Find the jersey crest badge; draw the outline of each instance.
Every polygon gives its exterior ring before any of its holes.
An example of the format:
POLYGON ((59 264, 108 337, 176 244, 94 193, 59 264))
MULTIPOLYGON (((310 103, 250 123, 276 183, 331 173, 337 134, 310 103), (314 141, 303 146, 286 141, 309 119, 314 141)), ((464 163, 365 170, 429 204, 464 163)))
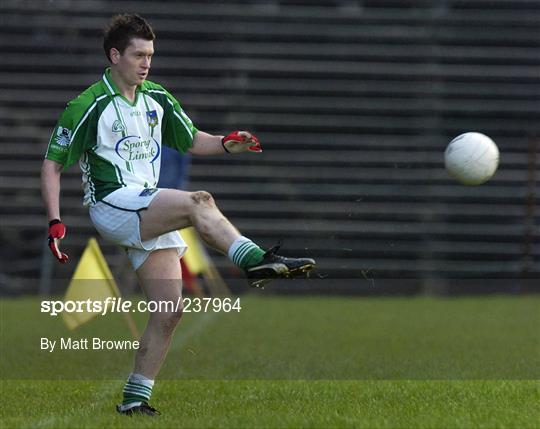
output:
POLYGON ((121 121, 117 119, 118 120, 115 120, 112 126, 112 132, 117 133, 121 132, 125 130, 125 128, 121 121))
POLYGON ((57 144, 61 146, 65 147, 69 146, 71 140, 71 136, 72 132, 69 129, 59 126, 57 130, 56 141, 57 144))
POLYGON ((146 114, 147 119, 149 126, 153 128, 153 127, 157 126, 158 122, 158 118, 156 110, 151 110, 153 111, 147 111, 146 114))

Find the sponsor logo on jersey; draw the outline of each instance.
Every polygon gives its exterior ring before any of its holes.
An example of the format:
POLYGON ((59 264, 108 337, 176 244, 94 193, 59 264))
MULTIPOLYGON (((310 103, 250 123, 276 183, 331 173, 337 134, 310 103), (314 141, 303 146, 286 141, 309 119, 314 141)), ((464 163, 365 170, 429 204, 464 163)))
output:
POLYGON ((143 197, 145 196, 149 196, 153 194, 159 190, 156 188, 148 188, 146 189, 145 189, 138 195, 143 197))
POLYGON ((158 122, 158 118, 156 110, 151 110, 153 111, 147 111, 146 114, 147 120, 150 127, 154 127, 157 126, 158 122))
POLYGON ((124 137, 117 142, 115 146, 115 151, 119 157, 128 162, 139 161, 145 161, 152 163, 158 159, 160 154, 160 147, 157 141, 153 138, 149 138, 144 140, 139 136, 132 135, 124 137))
POLYGON ((121 121, 117 119, 118 120, 115 120, 112 126, 112 132, 117 133, 121 132, 125 130, 125 128, 121 121))
POLYGON ((61 146, 66 147, 70 145, 72 131, 69 129, 59 126, 57 130, 56 141, 57 144, 61 146))

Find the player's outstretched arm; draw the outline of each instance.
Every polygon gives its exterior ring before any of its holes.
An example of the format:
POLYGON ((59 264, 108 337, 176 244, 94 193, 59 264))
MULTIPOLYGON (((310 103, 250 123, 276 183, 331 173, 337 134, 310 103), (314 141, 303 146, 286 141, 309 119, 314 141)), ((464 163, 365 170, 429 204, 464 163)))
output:
POLYGON ((194 135, 193 145, 189 152, 195 155, 210 155, 221 154, 225 152, 232 153, 239 153, 248 151, 255 152, 262 152, 262 148, 258 139, 255 135, 247 131, 235 131, 225 136, 216 136, 200 131, 199 131, 194 135))
POLYGON ((41 175, 41 187, 42 195, 49 223, 49 247, 54 256, 62 263, 67 262, 68 256, 60 251, 59 246, 59 241, 65 236, 66 230, 65 226, 60 219, 59 194, 60 196, 60 180, 62 165, 53 161, 45 159, 42 166, 41 175))

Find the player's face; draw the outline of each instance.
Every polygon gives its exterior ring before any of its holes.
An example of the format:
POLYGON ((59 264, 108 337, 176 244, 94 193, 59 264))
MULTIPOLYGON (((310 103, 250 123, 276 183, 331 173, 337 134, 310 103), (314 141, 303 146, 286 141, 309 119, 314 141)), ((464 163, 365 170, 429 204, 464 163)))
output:
POLYGON ((117 50, 117 52, 111 55, 111 60, 120 76, 128 86, 136 86, 142 84, 147 77, 150 69, 152 56, 154 52, 153 41, 143 40, 145 39, 134 38, 121 55, 117 50))

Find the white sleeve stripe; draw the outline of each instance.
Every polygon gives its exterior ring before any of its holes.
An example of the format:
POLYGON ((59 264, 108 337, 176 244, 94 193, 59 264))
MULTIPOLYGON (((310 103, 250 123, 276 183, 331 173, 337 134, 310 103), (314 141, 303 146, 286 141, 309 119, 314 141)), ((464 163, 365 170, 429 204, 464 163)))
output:
POLYGON ((189 117, 187 116, 183 110, 182 109, 180 113, 181 115, 187 123, 190 123, 191 121, 189 117))
POLYGON ((76 135, 78 131, 89 115, 92 111, 97 105, 97 102, 104 98, 109 96, 105 94, 97 98, 88 110, 79 123, 73 133, 72 138, 71 136, 71 141, 74 141, 76 135))
MULTIPOLYGON (((90 113, 95 107, 97 104, 97 102, 106 97, 108 96, 106 94, 97 98, 91 106, 87 111, 83 118, 80 120, 71 138, 70 144, 72 140, 73 141, 77 132, 84 122, 90 113)), ((51 142, 54 134, 54 130, 56 130, 55 126, 51 135, 45 156, 45 158, 47 157, 50 147, 51 142)))
POLYGON ((187 125, 179 114, 175 111, 174 110, 174 115, 179 119, 184 127, 187 131, 191 138, 192 139, 193 139, 193 135, 191 130, 188 125, 187 125))
POLYGON ((107 79, 106 74, 103 75, 103 80, 105 83, 107 87, 113 96, 115 93, 115 92, 110 84, 107 79))

